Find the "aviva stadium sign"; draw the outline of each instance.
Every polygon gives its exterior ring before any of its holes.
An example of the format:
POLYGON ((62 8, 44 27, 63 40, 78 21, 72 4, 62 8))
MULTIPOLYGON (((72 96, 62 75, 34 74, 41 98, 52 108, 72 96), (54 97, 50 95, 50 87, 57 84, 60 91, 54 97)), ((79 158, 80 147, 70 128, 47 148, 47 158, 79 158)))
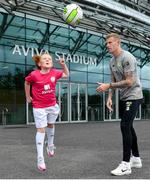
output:
MULTIPOLYGON (((95 58, 88 56, 81 55, 75 54, 71 55, 73 54, 66 53, 61 51, 60 53, 60 51, 56 51, 55 54, 55 60, 59 60, 60 57, 63 57, 65 60, 67 62, 80 64, 89 65, 97 66, 97 58, 95 58)), ((30 47, 26 47, 22 45, 18 45, 16 44, 13 49, 12 55, 16 54, 15 55, 17 54, 21 56, 21 55, 26 56, 32 56, 36 54, 40 54, 39 55, 43 53, 43 52, 52 54, 47 50, 41 49, 39 52, 38 48, 30 47)))

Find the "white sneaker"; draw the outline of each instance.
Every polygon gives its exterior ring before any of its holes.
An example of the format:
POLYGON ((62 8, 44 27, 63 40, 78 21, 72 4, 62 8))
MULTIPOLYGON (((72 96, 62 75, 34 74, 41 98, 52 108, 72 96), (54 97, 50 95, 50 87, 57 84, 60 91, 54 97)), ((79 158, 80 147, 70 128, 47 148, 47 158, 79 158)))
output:
POLYGON ((131 168, 142 168, 142 162, 140 157, 131 156, 133 157, 130 158, 130 162, 131 168))
POLYGON ((45 171, 46 170, 46 166, 44 160, 44 158, 40 157, 39 157, 37 161, 37 166, 40 171, 45 171))
POLYGON ((49 146, 46 147, 47 153, 49 157, 53 157, 55 155, 55 151, 56 147, 53 145, 49 146))
POLYGON ((117 176, 127 175, 131 174, 132 171, 131 170, 130 163, 123 161, 122 161, 120 165, 119 163, 119 166, 115 169, 111 171, 111 174, 117 176))

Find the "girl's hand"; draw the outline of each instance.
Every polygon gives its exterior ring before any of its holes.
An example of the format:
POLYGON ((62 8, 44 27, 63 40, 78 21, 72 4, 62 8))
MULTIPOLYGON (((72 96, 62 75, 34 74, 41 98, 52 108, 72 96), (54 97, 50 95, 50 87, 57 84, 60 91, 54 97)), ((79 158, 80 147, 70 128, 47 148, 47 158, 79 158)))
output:
POLYGON ((59 61, 60 65, 63 65, 61 66, 65 65, 65 60, 62 58, 60 58, 59 61))
POLYGON ((27 97, 26 100, 28 103, 31 103, 33 99, 32 99, 31 95, 30 97, 27 97))

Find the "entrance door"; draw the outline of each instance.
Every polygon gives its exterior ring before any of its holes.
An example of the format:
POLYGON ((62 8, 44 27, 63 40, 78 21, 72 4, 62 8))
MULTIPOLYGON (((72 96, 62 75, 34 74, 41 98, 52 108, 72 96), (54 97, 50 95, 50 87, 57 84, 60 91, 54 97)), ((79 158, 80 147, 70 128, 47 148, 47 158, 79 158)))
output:
POLYGON ((103 117, 104 119, 103 114, 103 94, 101 93, 96 92, 97 84, 88 84, 88 121, 103 121, 103 117))
POLYGON ((6 63, 0 63, 0 124, 6 125, 25 124, 25 107, 24 98, 25 100, 24 91, 24 66, 6 63))
POLYGON ((72 122, 78 122, 85 121, 86 123, 87 119, 87 110, 86 112, 87 106, 87 86, 84 84, 77 84, 71 83, 70 86, 70 113, 71 111, 70 116, 71 123, 72 122))
POLYGON ((26 101, 26 118, 27 116, 26 123, 29 124, 35 124, 33 115, 33 111, 32 104, 31 103, 27 103, 26 101))
MULTIPOLYGON (((87 106, 87 85, 83 84, 75 84, 73 83, 71 84, 63 82, 58 82, 56 88, 56 95, 60 109, 60 113, 58 117, 56 122, 60 123, 65 122, 82 122, 87 121, 87 110, 86 112, 87 106)), ((32 112, 32 105, 27 103, 27 124, 31 124, 34 123, 33 113, 32 112)))
POLYGON ((60 112, 58 117, 57 122, 68 122, 69 120, 69 112, 68 114, 69 110, 68 112, 69 106, 69 98, 68 83, 59 82, 58 84, 57 82, 56 91, 56 95, 58 102, 56 103, 58 103, 60 108, 60 112))

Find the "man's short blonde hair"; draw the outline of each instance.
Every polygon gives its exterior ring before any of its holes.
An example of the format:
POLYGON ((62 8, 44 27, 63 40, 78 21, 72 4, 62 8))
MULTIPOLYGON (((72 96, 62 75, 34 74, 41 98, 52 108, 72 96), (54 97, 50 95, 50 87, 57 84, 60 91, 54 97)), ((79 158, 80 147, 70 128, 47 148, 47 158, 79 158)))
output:
POLYGON ((119 34, 115 33, 108 33, 110 34, 106 35, 106 40, 109 38, 113 37, 119 40, 120 42, 121 40, 121 38, 119 34))

